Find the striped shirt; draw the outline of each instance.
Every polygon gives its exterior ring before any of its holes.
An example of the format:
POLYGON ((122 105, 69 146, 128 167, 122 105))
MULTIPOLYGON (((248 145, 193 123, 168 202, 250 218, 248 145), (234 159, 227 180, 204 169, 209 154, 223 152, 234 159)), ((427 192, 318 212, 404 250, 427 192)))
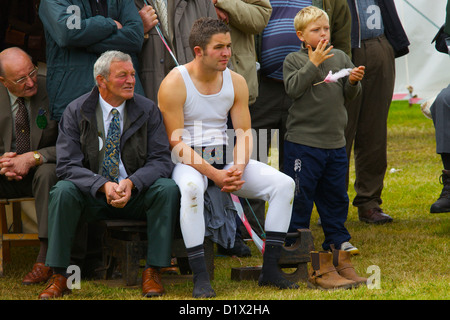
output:
POLYGON ((283 61, 288 54, 299 50, 302 42, 298 39, 294 25, 294 19, 296 14, 305 7, 312 5, 312 0, 270 0, 273 11, 267 26, 262 33, 261 58, 261 74, 266 77, 283 80, 283 61))

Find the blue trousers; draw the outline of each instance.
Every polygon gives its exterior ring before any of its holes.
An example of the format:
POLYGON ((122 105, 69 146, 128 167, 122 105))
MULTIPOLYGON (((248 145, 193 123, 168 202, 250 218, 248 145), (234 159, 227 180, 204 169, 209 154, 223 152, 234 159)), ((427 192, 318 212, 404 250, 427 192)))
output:
POLYGON ((289 232, 294 232, 298 229, 309 228, 312 210, 315 204, 320 217, 325 239, 322 245, 324 250, 330 250, 330 244, 334 244, 337 249, 342 243, 350 240, 350 235, 345 226, 348 212, 349 202, 346 186, 346 175, 348 163, 345 147, 337 149, 321 149, 285 141, 284 156, 284 172, 294 179, 296 185, 295 190, 293 209, 290 225, 289 232))

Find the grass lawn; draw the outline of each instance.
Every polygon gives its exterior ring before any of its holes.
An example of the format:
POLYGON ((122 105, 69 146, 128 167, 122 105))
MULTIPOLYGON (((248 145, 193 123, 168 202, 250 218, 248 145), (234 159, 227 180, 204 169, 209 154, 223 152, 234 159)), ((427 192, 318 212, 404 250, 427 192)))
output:
MULTIPOLYGON (((442 188, 438 181, 442 168, 439 157, 435 152, 434 127, 431 121, 423 116, 418 105, 409 106, 406 102, 392 102, 389 118, 388 141, 388 166, 383 193, 383 210, 394 218, 394 223, 376 226, 359 222, 356 209, 350 205, 347 226, 352 236, 351 242, 360 249, 361 253, 352 260, 357 272, 362 276, 368 277, 373 274, 367 271, 370 266, 378 266, 380 273, 380 289, 372 289, 362 287, 352 290, 322 291, 308 289, 304 283, 300 283, 300 289, 282 291, 275 289, 259 287, 255 281, 232 281, 230 277, 231 267, 256 266, 262 264, 262 258, 253 243, 249 242, 254 256, 247 258, 234 258, 217 255, 215 259, 215 278, 213 286, 217 294, 216 300, 450 300, 450 282, 449 252, 450 242, 450 213, 430 214, 429 208, 439 195, 442 188)), ((5 277, 0 278, 0 300, 20 299, 35 300, 45 286, 21 286, 21 279, 31 267, 37 254, 37 247, 13 247, 12 252, 12 261, 6 265, 5 277)), ((103 282, 82 280, 80 289, 63 298, 69 300, 133 300, 142 299, 139 286, 134 288, 108 285, 103 282)), ((191 299, 192 283, 190 278, 166 275, 164 279, 167 294, 158 300, 184 300, 191 299)), ((320 250, 323 239, 322 229, 317 224, 318 213, 313 213, 311 225, 316 249, 320 250)), ((355 194, 353 189, 354 171, 352 166, 349 194, 351 200, 355 194)))

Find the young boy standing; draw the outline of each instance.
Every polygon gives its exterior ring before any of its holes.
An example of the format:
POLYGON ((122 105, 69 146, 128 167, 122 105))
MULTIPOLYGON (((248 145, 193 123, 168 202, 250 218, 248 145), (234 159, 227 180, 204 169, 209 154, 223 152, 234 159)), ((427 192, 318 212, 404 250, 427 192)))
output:
POLYGON ((298 37, 302 42, 301 49, 288 55, 284 61, 283 70, 284 82, 287 94, 294 100, 289 110, 284 155, 284 172, 295 180, 296 185, 292 216, 289 231, 293 232, 301 228, 309 228, 311 215, 314 202, 320 216, 325 238, 322 246, 324 250, 329 250, 332 244, 336 249, 345 250, 357 254, 358 250, 349 243, 350 235, 344 224, 347 218, 349 200, 346 188, 346 176, 348 160, 346 155, 344 131, 347 121, 347 114, 344 102, 355 98, 361 91, 360 81, 364 75, 364 66, 355 68, 350 59, 342 50, 334 49, 330 42, 330 30, 328 14, 321 9, 311 6, 300 10, 293 21, 298 37), (340 78, 333 82, 323 82, 330 70, 334 74, 343 69, 349 69, 349 75, 340 78))

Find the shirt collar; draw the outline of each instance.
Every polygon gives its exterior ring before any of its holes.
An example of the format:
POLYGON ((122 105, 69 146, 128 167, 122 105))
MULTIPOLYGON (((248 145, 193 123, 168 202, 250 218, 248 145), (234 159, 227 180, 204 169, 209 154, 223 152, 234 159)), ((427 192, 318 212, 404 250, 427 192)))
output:
MULTIPOLYGON (((19 97, 18 97, 13 94, 8 90, 7 91, 10 99, 10 103, 11 109, 14 111, 18 107, 16 102, 19 97)), ((30 98, 26 97, 24 97, 24 101, 26 108, 27 106, 28 112, 30 112, 29 108, 29 104, 30 98)))
MULTIPOLYGON (((8 90, 7 91, 9 95, 10 101, 11 106, 15 104, 17 99, 20 97, 18 97, 13 94, 8 90)), ((29 101, 30 98, 24 97, 24 99, 26 102, 29 101)))
POLYGON ((111 111, 114 108, 118 110, 120 115, 120 120, 123 121, 123 117, 126 101, 125 101, 120 105, 116 107, 113 107, 102 98, 101 94, 99 94, 99 102, 102 110, 103 116, 103 120, 105 123, 108 119, 108 118, 112 117, 111 111))

